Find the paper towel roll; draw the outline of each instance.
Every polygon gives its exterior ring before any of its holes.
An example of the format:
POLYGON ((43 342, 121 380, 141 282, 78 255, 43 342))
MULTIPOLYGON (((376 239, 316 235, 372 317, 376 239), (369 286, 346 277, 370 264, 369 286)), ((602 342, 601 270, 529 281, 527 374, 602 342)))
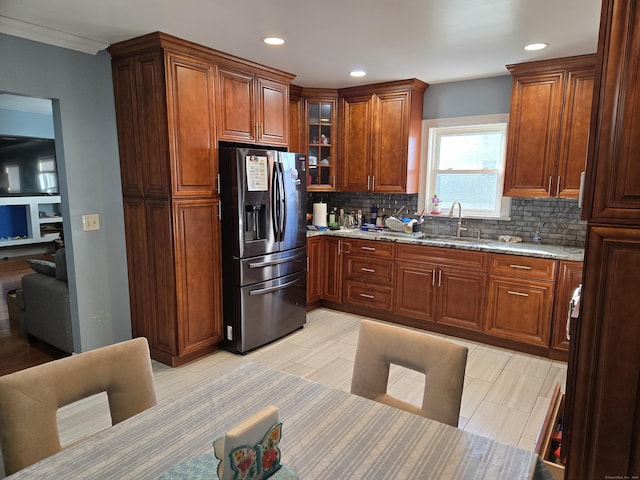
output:
POLYGON ((321 226, 326 227, 327 225, 327 203, 313 203, 313 224, 317 226, 321 226))

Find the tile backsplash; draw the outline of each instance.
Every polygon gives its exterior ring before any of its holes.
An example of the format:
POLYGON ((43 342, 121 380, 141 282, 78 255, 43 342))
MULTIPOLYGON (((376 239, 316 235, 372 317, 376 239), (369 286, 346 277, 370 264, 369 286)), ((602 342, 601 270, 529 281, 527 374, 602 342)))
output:
MULTIPOLYGON (((580 247, 584 247, 587 222, 580 220, 581 212, 575 199, 546 199, 512 198, 511 220, 488 220, 464 218, 464 204, 463 208, 463 226, 469 229, 461 234, 465 236, 497 239, 499 235, 521 236, 524 242, 530 242, 537 231, 542 239, 542 243, 580 247)), ((412 218, 417 209, 418 194, 383 194, 328 192, 310 192, 307 196, 307 211, 311 213, 313 202, 327 202, 329 212, 333 207, 344 208, 347 212, 361 210, 367 220, 370 216, 370 211, 373 206, 378 207, 378 215, 390 215, 405 207, 401 215, 412 218)), ((440 235, 455 235, 457 219, 444 216, 427 215, 421 229, 426 233, 440 235)))

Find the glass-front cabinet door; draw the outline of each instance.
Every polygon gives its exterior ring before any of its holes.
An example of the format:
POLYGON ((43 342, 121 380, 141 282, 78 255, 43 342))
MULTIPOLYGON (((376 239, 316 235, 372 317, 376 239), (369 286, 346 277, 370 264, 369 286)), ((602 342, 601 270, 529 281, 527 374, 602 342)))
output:
POLYGON ((308 151, 307 160, 307 190, 312 191, 336 190, 336 165, 338 134, 336 123, 337 98, 305 98, 306 143, 308 151))

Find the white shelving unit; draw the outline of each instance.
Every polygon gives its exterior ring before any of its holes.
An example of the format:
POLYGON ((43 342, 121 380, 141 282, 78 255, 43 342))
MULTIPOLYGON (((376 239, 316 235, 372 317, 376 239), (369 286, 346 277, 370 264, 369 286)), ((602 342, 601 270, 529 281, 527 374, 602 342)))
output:
POLYGON ((25 245, 48 242, 52 241, 60 237, 58 232, 50 233, 43 232, 48 225, 62 224, 63 220, 61 211, 60 196, 34 196, 30 197, 4 197, 0 198, 0 206, 24 206, 27 225, 27 238, 22 238, 10 240, 5 239, 0 241, 0 247, 25 245))

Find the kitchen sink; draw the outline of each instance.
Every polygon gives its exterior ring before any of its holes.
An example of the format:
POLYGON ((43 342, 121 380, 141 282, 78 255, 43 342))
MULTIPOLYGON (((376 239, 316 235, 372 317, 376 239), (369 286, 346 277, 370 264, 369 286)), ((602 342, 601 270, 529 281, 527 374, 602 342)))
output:
POLYGON ((417 239, 421 238, 425 238, 425 234, 422 232, 414 232, 410 233, 391 231, 383 231, 382 236, 401 238, 413 238, 417 239))
POLYGON ((435 241, 439 241, 449 243, 472 244, 487 244, 492 242, 494 240, 488 239, 480 239, 469 237, 444 236, 430 235, 425 235, 423 239, 435 241))

